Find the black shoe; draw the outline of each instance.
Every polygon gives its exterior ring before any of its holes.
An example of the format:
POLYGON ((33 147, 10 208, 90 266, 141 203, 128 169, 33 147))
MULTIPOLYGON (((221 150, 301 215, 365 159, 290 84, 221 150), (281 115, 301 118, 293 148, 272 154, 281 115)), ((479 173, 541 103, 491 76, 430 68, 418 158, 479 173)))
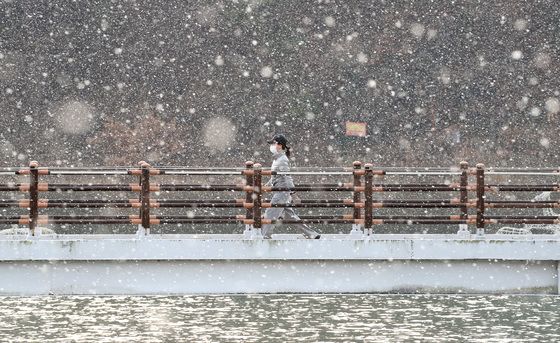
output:
POLYGON ((306 239, 320 239, 321 235, 319 234, 315 236, 310 236, 304 235, 302 236, 306 239))

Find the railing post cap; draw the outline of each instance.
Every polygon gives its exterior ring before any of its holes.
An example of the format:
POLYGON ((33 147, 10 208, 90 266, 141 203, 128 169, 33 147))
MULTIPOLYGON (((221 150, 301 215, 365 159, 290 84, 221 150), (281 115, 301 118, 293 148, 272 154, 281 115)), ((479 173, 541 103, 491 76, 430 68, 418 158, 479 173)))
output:
POLYGON ((32 161, 29 163, 29 167, 32 168, 37 168, 39 165, 40 164, 36 161, 32 161))

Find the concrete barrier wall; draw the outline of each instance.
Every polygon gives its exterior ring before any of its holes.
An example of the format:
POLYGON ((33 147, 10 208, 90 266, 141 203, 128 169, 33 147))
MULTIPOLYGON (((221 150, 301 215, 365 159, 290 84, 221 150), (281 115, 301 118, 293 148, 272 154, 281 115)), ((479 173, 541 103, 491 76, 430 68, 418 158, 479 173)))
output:
POLYGON ((343 293, 366 292, 387 292, 488 293, 559 293, 558 262, 560 258, 560 240, 549 235, 514 238, 487 235, 484 239, 459 238, 454 235, 379 235, 363 239, 352 238, 347 235, 326 235, 322 240, 302 240, 289 235, 279 235, 273 240, 248 240, 239 235, 220 235, 196 236, 180 235, 152 236, 140 239, 135 236, 116 236, 69 235, 65 236, 45 236, 33 240, 12 236, 0 237, 0 294, 173 294, 218 293, 339 292, 343 293))
POLYGON ((403 261, 323 260, 249 261, 245 260, 193 261, 151 261, 111 261, 5 262, 0 264, 0 293, 5 294, 187 294, 198 293, 268 293, 291 292, 316 293, 394 292, 408 293, 423 292, 450 293, 558 293, 556 262, 492 261, 403 261))

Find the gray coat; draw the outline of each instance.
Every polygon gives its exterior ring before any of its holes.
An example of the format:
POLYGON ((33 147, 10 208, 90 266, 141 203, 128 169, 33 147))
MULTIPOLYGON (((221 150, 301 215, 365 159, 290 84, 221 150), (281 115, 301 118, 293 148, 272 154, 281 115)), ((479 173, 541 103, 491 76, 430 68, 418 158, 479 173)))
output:
MULTIPOLYGON (((274 154, 274 160, 271 167, 271 171, 284 172, 290 172, 290 162, 284 151, 274 154)), ((266 185, 274 187, 291 188, 295 186, 294 185, 292 177, 288 175, 273 175, 270 180, 266 185)))

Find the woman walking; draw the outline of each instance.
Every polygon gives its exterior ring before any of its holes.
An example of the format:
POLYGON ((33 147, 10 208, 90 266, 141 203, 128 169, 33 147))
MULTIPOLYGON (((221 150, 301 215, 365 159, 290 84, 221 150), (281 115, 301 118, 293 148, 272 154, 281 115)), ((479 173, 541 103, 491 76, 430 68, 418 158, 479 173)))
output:
MULTIPOLYGON (((268 141, 270 145, 270 150, 274 158, 271 170, 281 172, 289 172, 290 168, 290 149, 287 145, 287 140, 284 135, 279 134, 274 136, 272 140, 268 141)), ((273 220, 282 219, 288 219, 301 220, 292 207, 272 207, 266 209, 264 218, 273 220)), ((268 186, 286 188, 292 188, 294 185, 292 177, 288 175, 273 175, 270 180, 266 185, 268 186)), ((292 199, 290 191, 279 191, 273 193, 271 204, 284 204, 289 205, 292 199)), ((300 223, 296 225, 302 232, 305 237, 309 239, 320 239, 320 234, 313 230, 306 224, 300 223)), ((265 224, 263 227, 263 235, 265 239, 270 239, 276 224, 265 224)))

